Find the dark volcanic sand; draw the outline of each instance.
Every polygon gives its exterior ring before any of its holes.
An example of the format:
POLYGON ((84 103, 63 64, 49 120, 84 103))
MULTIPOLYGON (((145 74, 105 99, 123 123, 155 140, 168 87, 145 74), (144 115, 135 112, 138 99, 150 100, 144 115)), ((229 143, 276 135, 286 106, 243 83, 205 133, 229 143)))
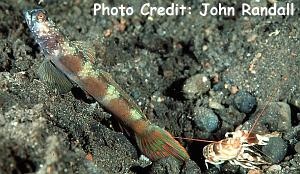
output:
MULTIPOLYGON (((270 102, 262 116, 261 123, 255 129, 264 132, 276 131, 281 132, 288 153, 282 155, 282 160, 271 167, 267 165, 263 166, 264 172, 277 173, 300 173, 300 124, 300 84, 299 80, 300 52, 300 9, 291 17, 246 17, 238 15, 234 17, 211 16, 201 17, 196 14, 200 10, 199 1, 174 1, 193 7, 193 15, 174 17, 155 17, 151 19, 138 15, 124 17, 92 16, 91 7, 95 1, 83 0, 64 1, 52 0, 44 0, 41 6, 46 9, 51 17, 71 40, 88 41, 96 47, 97 62, 100 67, 111 73, 114 78, 136 101, 152 122, 168 130, 175 136, 199 138, 214 140, 223 139, 226 132, 233 131, 236 127, 253 118, 270 102), (207 91, 203 91, 198 95, 187 97, 182 88, 186 79, 196 74, 202 74, 209 78, 211 85, 207 91), (248 114, 240 113, 234 105, 235 91, 236 87, 241 91, 246 91, 256 98, 258 106, 248 114), (210 133, 197 124, 207 115, 194 115, 198 107, 211 109, 219 120, 217 128, 210 133), (288 123, 283 126, 282 119, 288 123), (280 108, 275 102, 281 102, 280 108)), ((22 16, 22 10, 37 6, 37 1, 1 0, 0 6, 0 173, 153 173, 200 173, 200 168, 203 173, 247 173, 247 170, 232 165, 227 162, 220 166, 220 171, 211 164, 207 171, 201 149, 208 143, 185 141, 180 141, 193 159, 183 166, 171 158, 152 163, 139 159, 140 155, 133 138, 129 137, 120 127, 118 123, 94 101, 86 97, 80 89, 74 89, 69 93, 62 95, 57 94, 38 79, 36 72, 43 59, 38 47, 32 39, 22 16), (92 154, 92 161, 86 160, 92 154)), ((129 3, 125 1, 111 2, 103 1, 112 6, 127 4, 137 9, 144 3, 137 0, 129 3)), ((259 6, 270 6, 271 4, 266 0, 247 2, 259 6)), ((241 2, 225 0, 221 3, 239 8, 241 2)), ((155 1, 166 8, 171 2, 155 1)), ((300 7, 300 1, 289 0, 295 3, 295 7, 300 7)), ((271 150, 267 147, 266 152, 277 150, 271 150)))

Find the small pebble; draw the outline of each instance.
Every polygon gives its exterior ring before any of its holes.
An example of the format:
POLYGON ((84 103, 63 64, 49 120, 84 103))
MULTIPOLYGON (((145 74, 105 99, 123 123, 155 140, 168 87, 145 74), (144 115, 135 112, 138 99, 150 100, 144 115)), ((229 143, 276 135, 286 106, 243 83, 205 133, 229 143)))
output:
POLYGON ((194 110, 194 115, 193 119, 194 123, 198 129, 199 128, 200 130, 204 130, 208 132, 212 132, 216 130, 218 128, 219 122, 218 116, 210 109, 203 107, 195 107, 194 110))
MULTIPOLYGON (((102 167, 96 165, 93 161, 85 160, 83 160, 83 166, 81 167, 79 167, 79 169, 78 173, 82 173, 97 174, 105 174, 109 172, 105 171, 102 167)), ((46 168, 46 171, 45 172, 41 172, 41 170, 40 170, 36 173, 57 173, 55 172, 51 172, 51 169, 50 172, 46 168)), ((69 172, 64 172, 67 173, 69 172)))
POLYGON ((300 94, 294 94, 296 95, 292 96, 292 100, 291 98, 289 102, 298 109, 300 109, 300 94))
POLYGON ((219 91, 223 89, 224 87, 224 82, 219 82, 213 85, 213 90, 215 91, 219 91))
POLYGON ((255 169, 250 169, 247 174, 261 174, 263 173, 259 170, 255 169))
POLYGON ((300 142, 297 142, 294 147, 295 151, 300 154, 300 142))
POLYGON ((192 99, 196 98, 200 95, 206 93, 211 88, 211 84, 209 78, 202 74, 197 74, 191 77, 186 80, 184 86, 183 84, 183 88, 184 96, 188 99, 192 99))
POLYGON ((144 155, 142 155, 139 157, 139 161, 140 160, 148 162, 150 161, 150 159, 144 155))
POLYGON ((220 79, 219 74, 215 74, 214 76, 213 74, 212 83, 214 83, 215 84, 220 82, 220 79))
MULTIPOLYGON (((300 124, 296 125, 298 126, 293 126, 292 129, 290 129, 283 134, 283 139, 288 140, 289 140, 290 145, 291 144, 295 144, 299 141, 300 137, 300 124)), ((300 152, 300 148, 299 151, 300 152)), ((300 153, 298 154, 300 155, 300 153)))
MULTIPOLYGON (((220 169, 221 173, 233 173, 231 174, 236 173, 246 174, 244 172, 240 171, 240 169, 239 165, 233 165, 229 163, 224 163, 220 169)), ((217 165, 216 167, 218 168, 217 165)))
POLYGON ((4 126, 6 123, 6 121, 4 117, 2 116, 0 116, 0 127, 4 126))
POLYGON ((276 111, 277 109, 279 116, 278 129, 276 130, 281 131, 285 131, 289 130, 292 126, 291 122, 291 111, 290 107, 287 103, 281 102, 276 102, 270 104, 272 105, 276 105, 270 107, 276 111))
POLYGON ((241 91, 240 91, 235 95, 234 102, 234 106, 241 112, 245 113, 249 113, 253 111, 257 104, 256 99, 256 98, 252 96, 249 92, 241 91))
POLYGON ((230 90, 231 94, 236 94, 239 90, 237 86, 231 86, 230 90))
POLYGON ((153 163, 150 170, 150 173, 157 174, 166 173, 179 174, 180 172, 179 166, 180 168, 180 166, 178 162, 179 161, 172 157, 167 157, 154 162, 153 163))
POLYGON ((269 172, 276 173, 274 172, 278 172, 283 168, 279 165, 273 165, 269 167, 267 171, 269 172))
POLYGON ((209 107, 213 109, 219 110, 224 109, 224 106, 217 102, 210 100, 209 103, 209 107))
POLYGON ((190 160, 186 161, 185 165, 184 165, 181 173, 184 174, 197 174, 201 173, 201 169, 200 168, 194 161, 190 160))
POLYGON ((262 119, 261 117, 261 122, 266 125, 266 124, 270 126, 267 128, 271 131, 281 131, 279 132, 288 131, 291 127, 292 129, 291 111, 290 107, 287 103, 281 102, 271 102, 263 114, 262 119))
POLYGON ((268 144, 262 147, 262 152, 270 159, 272 163, 277 163, 283 160, 287 152, 287 144, 282 138, 276 137, 271 137, 269 140, 268 144))

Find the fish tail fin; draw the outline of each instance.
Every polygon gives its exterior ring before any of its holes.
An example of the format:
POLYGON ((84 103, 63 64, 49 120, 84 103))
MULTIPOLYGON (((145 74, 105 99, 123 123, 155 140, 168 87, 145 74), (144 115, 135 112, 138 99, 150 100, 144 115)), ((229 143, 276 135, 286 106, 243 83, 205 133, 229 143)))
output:
POLYGON ((187 152, 184 147, 182 147, 180 143, 176 140, 173 137, 169 132, 159 127, 151 124, 147 130, 141 134, 136 134, 136 140, 139 147, 143 154, 147 156, 150 160, 155 161, 165 157, 172 156, 180 160, 185 161, 189 159, 189 156, 187 152))

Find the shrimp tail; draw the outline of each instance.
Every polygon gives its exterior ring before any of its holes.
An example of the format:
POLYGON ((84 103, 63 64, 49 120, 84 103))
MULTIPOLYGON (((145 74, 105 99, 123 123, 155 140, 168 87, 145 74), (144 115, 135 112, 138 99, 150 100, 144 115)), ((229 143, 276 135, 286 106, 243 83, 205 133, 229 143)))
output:
POLYGON ((155 161, 165 157, 172 156, 179 160, 183 161, 187 161, 189 158, 189 156, 186 150, 181 145, 177 140, 175 140, 171 134, 165 130, 155 125, 151 124, 142 134, 136 134, 136 138, 137 144, 144 155, 151 159, 149 160, 155 161))

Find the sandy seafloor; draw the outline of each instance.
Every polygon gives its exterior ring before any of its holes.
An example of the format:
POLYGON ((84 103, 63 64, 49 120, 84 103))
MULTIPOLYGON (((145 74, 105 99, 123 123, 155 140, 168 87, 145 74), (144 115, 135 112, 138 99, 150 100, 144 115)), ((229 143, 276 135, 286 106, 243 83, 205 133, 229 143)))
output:
MULTIPOLYGON (((140 153, 132 138, 120 129, 119 124, 109 114, 77 88, 66 94, 60 95, 40 81, 36 72, 43 59, 39 48, 32 38, 22 15, 22 10, 37 7, 37 1, 1 0, 0 5, 0 174, 41 173, 185 173, 300 173, 300 90, 299 86, 300 46, 300 10, 296 9, 295 16, 259 17, 248 17, 237 15, 233 17, 215 16, 202 17, 196 14, 200 9, 201 0, 188 1, 177 0, 173 2, 192 6, 193 15, 180 16, 146 17, 137 14, 125 17, 93 16, 91 11, 94 1, 90 0, 73 0, 69 1, 45 0, 39 5, 47 10, 49 15, 71 40, 87 41, 96 47, 96 60, 100 68, 111 73, 114 78, 134 99, 152 122, 166 129, 176 136, 198 138, 217 141, 224 138, 224 134, 247 122, 251 123, 264 107, 266 108, 254 132, 268 133, 279 132, 282 138, 265 147, 263 156, 276 156, 277 162, 261 166, 261 171, 252 171, 226 162, 218 169, 212 165, 206 170, 202 149, 208 143, 180 140, 192 158, 185 164, 181 164, 172 158, 168 158, 152 163, 140 157, 140 153), (256 99, 258 105, 251 112, 246 114, 238 110, 234 102, 238 91, 246 92, 256 99), (199 82, 195 84, 190 78, 197 74, 207 77, 209 81, 205 84, 199 82), (188 78, 191 82, 191 88, 197 92, 188 96, 183 87, 188 78), (203 114, 203 110, 208 111, 209 115, 203 114)), ((145 2, 135 1, 111 1, 101 1, 114 7, 123 3, 138 9, 145 2)), ((271 6, 272 1, 263 0, 257 1, 246 0, 245 2, 258 6, 271 6)), ((242 2, 225 0, 221 3, 239 8, 242 2)), ((155 0, 151 3, 158 3, 162 6, 167 6, 172 2, 155 0)), ((296 7, 300 7, 300 1, 290 0, 296 7)), ((209 1, 215 4, 220 1, 209 1)), ((286 4, 278 0, 280 5, 286 4)))

